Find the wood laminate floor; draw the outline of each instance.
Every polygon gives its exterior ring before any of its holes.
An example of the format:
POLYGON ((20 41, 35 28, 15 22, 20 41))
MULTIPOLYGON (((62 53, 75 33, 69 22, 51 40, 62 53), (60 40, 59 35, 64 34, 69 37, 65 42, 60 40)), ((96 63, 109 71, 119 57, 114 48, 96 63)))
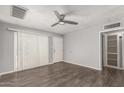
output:
POLYGON ((103 71, 99 71, 95 70, 80 66, 74 65, 68 63, 62 62, 60 62, 58 63, 46 66, 43 66, 36 68, 24 71, 14 73, 6 75, 3 75, 0 79, 0 86, 3 87, 103 87, 101 86, 106 87, 112 86, 115 87, 120 87, 124 86, 124 71, 116 70, 117 69, 104 68, 104 70, 103 71))

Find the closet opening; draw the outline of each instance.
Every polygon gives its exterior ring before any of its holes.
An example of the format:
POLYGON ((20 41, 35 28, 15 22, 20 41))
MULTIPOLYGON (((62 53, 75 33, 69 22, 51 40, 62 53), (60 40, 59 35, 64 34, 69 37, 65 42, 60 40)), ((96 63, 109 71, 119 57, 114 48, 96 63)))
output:
POLYGON ((63 61, 63 39, 62 37, 58 37, 52 36, 54 37, 49 37, 49 36, 36 33, 20 32, 16 32, 15 30, 14 35, 14 72, 17 71, 19 71, 33 68, 42 66, 52 64, 58 62, 63 61))

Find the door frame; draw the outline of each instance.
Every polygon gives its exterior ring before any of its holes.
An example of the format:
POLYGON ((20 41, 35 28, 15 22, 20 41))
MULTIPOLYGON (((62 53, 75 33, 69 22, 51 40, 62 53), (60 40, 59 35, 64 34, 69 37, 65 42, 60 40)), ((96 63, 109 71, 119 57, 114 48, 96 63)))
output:
POLYGON ((49 51, 48 49, 49 53, 49 64, 54 64, 56 62, 53 62, 53 38, 54 37, 50 36, 48 38, 48 45, 49 51))
MULTIPOLYGON (((123 27, 117 27, 117 28, 107 29, 99 32, 99 54, 100 56, 99 56, 99 67, 100 67, 100 70, 103 70, 103 52, 102 52, 103 50, 102 50, 103 45, 102 42, 103 42, 102 37, 104 32, 105 33, 105 32, 113 32, 113 31, 117 31, 118 30, 119 32, 123 32, 123 36, 124 36, 124 32, 123 31, 124 31, 124 28, 123 27)), ((122 56, 123 56, 123 52, 124 52, 124 50, 122 50, 122 56)), ((124 62, 123 58, 122 58, 122 62, 124 62)), ((122 44, 122 47, 124 46, 124 44, 122 44)), ((124 70, 124 68, 122 68, 121 70, 124 70)), ((124 40, 124 37, 123 40, 124 40)), ((124 67, 124 64, 123 64, 124 67)), ((118 68, 117 68, 118 69, 118 68)), ((119 68, 120 69, 120 68, 119 68)))
POLYGON ((21 40, 20 41, 18 37, 23 34, 19 32, 21 31, 15 31, 14 29, 14 71, 13 69, 14 72, 21 71, 23 70, 22 65, 24 64, 21 64, 19 60, 21 57, 20 55, 21 53, 19 49, 19 47, 22 47, 20 46, 21 40))
POLYGON ((18 65, 17 67, 18 62, 18 50, 17 52, 18 46, 18 32, 16 31, 14 31, 14 72, 19 70, 17 69, 18 65))
POLYGON ((53 37, 48 37, 49 39, 49 64, 53 64, 59 62, 61 61, 58 61, 54 61, 55 53, 56 52, 55 45, 55 40, 59 39, 58 38, 62 39, 62 60, 60 60, 63 61, 63 38, 62 37, 52 36, 53 37))
POLYGON ((63 51, 64 46, 63 48, 63 46, 64 42, 63 44, 63 38, 61 37, 55 37, 54 35, 53 40, 53 64, 54 63, 60 62, 65 60, 63 60, 63 53, 64 55, 63 51), (56 46, 55 41, 57 40, 59 40, 57 39, 62 40, 61 44, 62 46, 61 45, 62 50, 60 52, 62 53, 61 57, 62 56, 61 60, 57 61, 54 60, 55 58, 54 57, 57 57, 55 55, 56 51, 56 47, 55 44, 56 46))
POLYGON ((119 46, 120 48, 120 44, 119 41, 120 43, 119 36, 120 38, 120 33, 121 33, 123 32, 118 33, 120 32, 115 31, 117 32, 111 32, 113 33, 109 32, 111 33, 106 33, 104 34, 105 38, 105 43, 106 47, 105 45, 105 51, 104 49, 106 56, 107 54, 107 43, 106 45, 107 41, 107 36, 116 35, 117 35, 117 66, 114 66, 108 65, 107 61, 108 59, 107 55, 106 57, 105 64, 106 62, 105 66, 107 67, 120 68, 120 51, 119 46))

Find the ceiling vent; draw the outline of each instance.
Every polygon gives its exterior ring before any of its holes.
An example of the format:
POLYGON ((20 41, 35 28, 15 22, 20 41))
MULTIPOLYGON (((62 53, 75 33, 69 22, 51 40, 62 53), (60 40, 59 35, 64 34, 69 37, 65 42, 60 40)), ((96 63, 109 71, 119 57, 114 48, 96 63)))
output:
POLYGON ((12 8, 11 14, 12 16, 20 19, 24 19, 24 18, 26 14, 28 9, 21 6, 17 6, 13 5, 12 8))
POLYGON ((115 24, 111 24, 104 26, 104 29, 108 29, 118 27, 120 27, 120 23, 113 23, 115 24))

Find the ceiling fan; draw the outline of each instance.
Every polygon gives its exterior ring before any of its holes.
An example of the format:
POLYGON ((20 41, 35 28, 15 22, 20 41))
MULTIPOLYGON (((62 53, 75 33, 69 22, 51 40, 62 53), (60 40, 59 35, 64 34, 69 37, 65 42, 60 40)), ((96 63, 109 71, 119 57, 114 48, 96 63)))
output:
POLYGON ((79 24, 78 23, 73 21, 67 20, 64 19, 66 15, 64 14, 59 14, 59 12, 58 11, 54 11, 54 12, 58 19, 58 22, 57 22, 50 26, 53 27, 59 24, 62 25, 66 24, 64 23, 75 25, 79 24))

